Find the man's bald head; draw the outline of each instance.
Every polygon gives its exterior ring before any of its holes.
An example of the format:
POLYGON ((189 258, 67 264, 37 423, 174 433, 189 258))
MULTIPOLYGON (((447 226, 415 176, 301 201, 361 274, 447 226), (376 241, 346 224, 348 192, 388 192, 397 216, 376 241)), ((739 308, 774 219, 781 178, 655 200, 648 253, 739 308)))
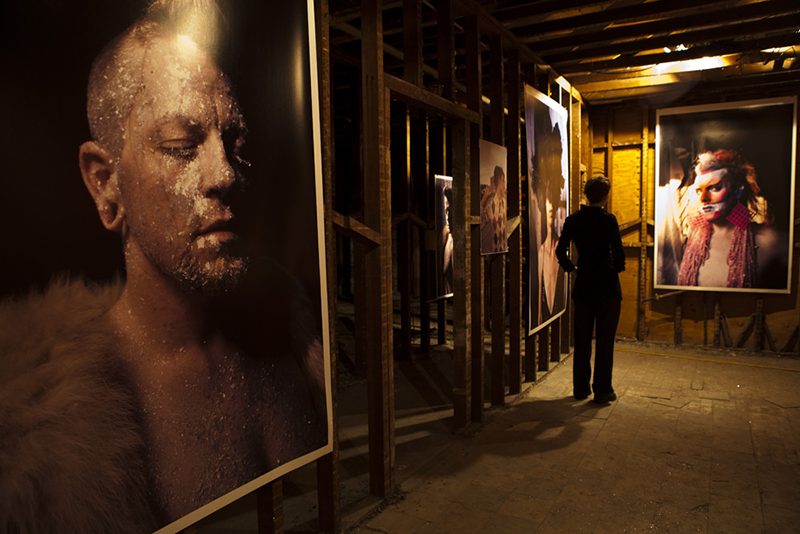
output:
POLYGON ((135 102, 145 83, 144 70, 147 53, 158 38, 184 38, 213 56, 218 44, 220 13, 216 3, 210 0, 154 0, 144 15, 106 46, 96 58, 90 71, 87 93, 87 115, 92 139, 107 149, 115 159, 120 156, 126 137, 126 124, 135 102))

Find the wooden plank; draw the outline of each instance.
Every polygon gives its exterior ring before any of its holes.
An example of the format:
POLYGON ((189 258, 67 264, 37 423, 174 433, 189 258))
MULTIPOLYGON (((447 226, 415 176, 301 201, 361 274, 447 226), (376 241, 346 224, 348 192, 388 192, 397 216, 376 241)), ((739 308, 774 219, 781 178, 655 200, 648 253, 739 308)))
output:
MULTIPOLYGON (((685 31, 675 34, 648 37, 644 39, 638 39, 601 46, 593 46, 589 43, 585 46, 579 46, 563 53, 545 54, 545 58, 548 62, 557 63, 595 57, 599 57, 636 52, 646 49, 658 49, 666 47, 673 47, 680 43, 688 46, 694 43, 701 43, 739 36, 778 31, 785 29, 796 28, 800 25, 800 14, 795 13, 789 15, 724 24, 720 26, 693 31, 685 31)), ((604 43, 608 41, 598 41, 604 43)))
POLYGON ((404 79, 410 83, 416 85, 421 85, 423 78, 423 59, 422 54, 423 50, 422 35, 422 0, 405 0, 402 5, 403 13, 403 41, 404 79))
MULTIPOLYGON (((333 176, 333 148, 329 24, 329 0, 320 0, 316 5, 316 25, 318 36, 318 45, 317 58, 320 95, 321 147, 323 180, 323 197, 325 218, 326 270, 328 314, 328 333, 330 350, 331 388, 331 425, 336 421, 337 409, 337 357, 335 332, 336 316, 336 281, 337 277, 336 252, 336 237, 332 222, 334 181, 333 176)), ((338 460, 339 446, 336 432, 330 432, 333 437, 332 452, 317 460, 317 495, 319 531, 328 534, 338 531, 340 526, 340 501, 338 471, 338 460)))
POLYGON ((677 346, 682 344, 683 337, 682 324, 682 314, 683 296, 679 294, 676 297, 675 301, 673 323, 674 321, 674 344, 677 346))
POLYGON ((642 131, 640 167, 640 243, 641 241, 638 270, 637 307, 636 336, 637 340, 644 341, 646 334, 646 308, 644 300, 647 296, 647 253, 648 229, 647 222, 649 215, 647 209, 647 190, 644 186, 644 182, 647 178, 649 145, 649 109, 643 105, 641 109, 642 117, 642 131))
POLYGON ((360 253, 360 259, 363 263, 363 313, 359 314, 359 321, 364 321, 365 339, 356 342, 366 347, 368 362, 367 390, 370 492, 379 497, 387 496, 393 489, 394 431, 394 394, 392 324, 392 279, 391 188, 388 156, 390 99, 384 85, 382 21, 382 10, 376 1, 362 0, 362 16, 361 20, 362 42, 361 102, 362 132, 363 208, 365 223, 378 232, 381 239, 381 246, 360 253))
POLYGON ((445 99, 438 95, 432 92, 409 83, 401 79, 386 73, 384 76, 386 87, 395 92, 394 96, 416 107, 427 111, 444 114, 452 118, 467 120, 474 123, 478 123, 480 119, 478 112, 468 109, 461 105, 445 99))
POLYGON ((522 375, 522 335, 523 331, 522 316, 522 272, 521 249, 522 238, 521 215, 521 167, 520 163, 521 147, 521 134, 520 119, 522 112, 520 103, 522 96, 521 68, 518 50, 512 49, 509 53, 507 68, 508 119, 506 123, 507 172, 507 191, 509 251, 509 300, 508 304, 509 314, 509 334, 508 373, 509 393, 515 395, 521 391, 522 375))
POLYGON ((471 307, 472 301, 470 265, 472 237, 469 227, 466 223, 471 204, 471 164, 470 127, 468 122, 462 120, 453 124, 452 154, 453 176, 453 205, 450 212, 453 222, 451 229, 454 243, 453 258, 454 265, 453 310, 454 348, 453 352, 454 372, 453 400, 454 404, 454 425, 456 429, 463 428, 469 424, 473 389, 470 357, 471 337, 471 307))
POLYGON ((560 318, 552 322, 550 329, 549 356, 550 362, 559 362, 561 353, 561 326, 563 315, 560 318))
POLYGON ((350 216, 345 216, 337 212, 332 211, 330 218, 335 229, 339 231, 358 242, 361 245, 369 249, 379 246, 381 243, 381 238, 380 233, 374 230, 365 224, 350 216))
POLYGON ((524 370, 525 382, 535 382, 537 378, 536 342, 537 335, 525 336, 524 370))
MULTIPOLYGON (((505 403, 505 377, 504 369, 506 361, 505 340, 505 267, 506 259, 505 254, 496 254, 491 257, 491 294, 491 335, 492 341, 491 370, 491 401, 493 405, 501 405, 505 403)), ((505 127, 504 98, 504 74, 503 40, 501 35, 490 35, 488 39, 491 71, 490 76, 491 83, 488 89, 491 101, 490 110, 490 137, 491 141, 504 147, 505 127)), ((510 180, 507 173, 506 181, 510 180)))
MULTIPOLYGON (((481 132, 481 124, 480 119, 476 127, 469 127, 469 158, 468 162, 471 179, 470 184, 471 189, 469 218, 471 235, 470 264, 471 285, 470 290, 471 329, 470 333, 471 347, 470 359, 471 363, 471 394, 470 417, 472 421, 479 422, 483 419, 484 392, 483 387, 484 371, 483 324, 483 262, 480 253, 480 231, 479 224, 471 224, 476 218, 479 223, 480 208, 479 203, 480 199, 479 178, 480 166, 478 149, 481 132)), ((468 109, 476 113, 481 118, 480 112, 482 103, 480 33, 477 17, 469 14, 463 19, 466 62, 466 84, 467 88, 466 101, 468 109)))
POLYGON ((549 335, 550 325, 538 331, 536 335, 537 337, 537 351, 538 371, 543 372, 547 372, 549 369, 549 346, 550 333, 549 335))
POLYGON ((398 197, 395 203, 404 214, 402 221, 396 228, 397 271, 397 288, 400 295, 400 317, 399 348, 394 357, 407 360, 411 358, 411 303, 412 283, 411 279, 412 263, 412 226, 409 222, 411 189, 411 172, 410 163, 412 150, 411 145, 411 111, 404 105, 395 103, 394 108, 399 120, 391 120, 392 140, 391 153, 395 155, 391 160, 392 169, 390 174, 394 190, 398 197))
POLYGON ((454 92, 455 80, 455 26, 453 16, 453 0, 440 0, 436 2, 437 16, 437 54, 438 80, 442 87, 442 97, 448 100, 452 100, 454 92))
MULTIPOLYGON (((569 34, 557 37, 542 39, 538 35, 520 39, 541 54, 547 54, 559 49, 579 47, 587 43, 598 42, 605 44, 620 40, 645 39, 649 36, 673 33, 676 28, 676 20, 663 19, 645 23, 605 28, 600 28, 596 31, 586 32, 579 35, 569 34)), ((680 28, 685 31, 716 25, 721 26, 746 20, 759 20, 764 17, 790 13, 796 10, 796 0, 778 0, 776 1, 751 3, 743 6, 714 12, 712 18, 697 16, 699 4, 694 8, 695 16, 683 18, 680 22, 680 28)), ((677 40, 676 44, 683 41, 677 40)))
POLYGON ((256 493, 257 509, 257 528, 258 534, 281 534, 283 530, 284 519, 283 510, 282 479, 277 479, 258 489, 256 493))
POLYGON ((419 294, 420 350, 426 354, 430 348, 430 303, 432 282, 435 281, 435 246, 432 251, 427 245, 429 229, 434 227, 434 180, 430 168, 430 133, 428 115, 419 112, 412 115, 412 126, 411 145, 412 149, 411 166, 415 197, 413 204, 420 213, 420 218, 412 213, 410 219, 417 226, 419 245, 419 294), (415 222, 415 217, 420 222, 415 222))

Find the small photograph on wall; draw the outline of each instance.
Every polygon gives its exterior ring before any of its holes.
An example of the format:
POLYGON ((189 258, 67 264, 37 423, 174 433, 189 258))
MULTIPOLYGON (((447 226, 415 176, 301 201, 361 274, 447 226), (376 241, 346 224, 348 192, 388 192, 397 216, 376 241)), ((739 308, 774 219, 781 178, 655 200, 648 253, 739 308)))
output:
POLYGON ((655 288, 706 291, 789 293, 790 287, 793 236, 796 141, 796 97, 790 97, 662 109, 657 112, 655 247, 655 288))
POLYGON ((480 250, 482 255, 508 252, 508 245, 506 233, 507 211, 506 171, 507 159, 507 148, 484 140, 480 140, 480 233, 481 237, 480 250))
POLYGON ((527 143, 529 253, 528 258, 529 284, 528 306, 529 334, 535 333, 562 315, 566 309, 567 299, 566 275, 559 265, 554 252, 566 218, 569 213, 569 168, 568 111, 557 102, 530 86, 524 85, 525 122, 527 143))
POLYGON ((0 219, 7 232, 0 275, 0 530, 13 532, 177 532, 287 473, 330 452, 332 437, 316 51, 313 1, 276 3, 178 0, 75 2, 5 2, 0 5, 0 53, 5 101, 15 103, 5 111, 2 153, 7 175, 0 198, 0 219))
POLYGON ((440 175, 435 175, 435 196, 436 200, 435 213, 435 218, 437 241, 436 240, 437 297, 441 298, 453 296, 453 238, 450 231, 450 209, 453 200, 452 177, 440 175))

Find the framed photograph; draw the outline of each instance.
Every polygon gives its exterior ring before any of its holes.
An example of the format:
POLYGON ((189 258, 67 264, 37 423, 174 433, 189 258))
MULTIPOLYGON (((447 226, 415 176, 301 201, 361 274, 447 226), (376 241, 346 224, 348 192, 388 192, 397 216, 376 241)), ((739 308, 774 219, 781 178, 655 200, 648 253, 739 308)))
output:
POLYGON ((436 200, 435 213, 436 235, 436 298, 449 297, 453 295, 453 238, 450 231, 450 208, 453 200, 452 177, 440 175, 435 175, 435 196, 436 200))
POLYGON ((480 234, 481 238, 480 249, 482 255, 508 252, 508 245, 506 233, 507 211, 506 169, 507 161, 507 148, 484 140, 480 140, 479 148, 480 152, 480 234))
POLYGON ((657 112, 656 149, 656 189, 654 287, 658 289, 677 289, 703 291, 789 293, 791 280, 796 158, 796 97, 768 99, 662 109, 657 112))
POLYGON ((281 3, 165 0, 98 3, 79 1, 6 2, 0 9, 4 98, 13 103, 5 113, 2 149, 7 171, 0 216, 8 234, 0 270, 0 473, 0 524, 15 532, 177 532, 263 485, 332 451, 331 395, 316 50, 313 1, 281 3))
POLYGON ((569 150, 568 111, 557 102, 530 86, 524 85, 525 122, 528 160, 528 228, 529 244, 528 269, 529 273, 528 302, 529 334, 535 333, 562 315, 566 309, 567 299, 567 286, 566 275, 559 265, 554 252, 566 218, 569 213, 569 150))

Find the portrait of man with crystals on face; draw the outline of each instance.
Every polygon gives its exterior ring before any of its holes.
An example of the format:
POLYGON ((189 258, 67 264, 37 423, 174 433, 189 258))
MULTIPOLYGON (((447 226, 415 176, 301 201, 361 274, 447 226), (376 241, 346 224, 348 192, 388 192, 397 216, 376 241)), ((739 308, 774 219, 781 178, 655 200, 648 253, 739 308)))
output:
POLYGON ((331 451, 330 381, 320 169, 313 2, 275 6, 257 2, 216 3, 210 0, 156 0, 123 6, 53 2, 3 7, 3 69, 9 76, 5 96, 12 105, 3 151, 10 166, 2 209, 4 227, 11 233, 3 257, 0 299, 0 526, 15 532, 139 532, 182 529, 262 485, 331 451), (11 48, 23 37, 30 49, 11 48))

